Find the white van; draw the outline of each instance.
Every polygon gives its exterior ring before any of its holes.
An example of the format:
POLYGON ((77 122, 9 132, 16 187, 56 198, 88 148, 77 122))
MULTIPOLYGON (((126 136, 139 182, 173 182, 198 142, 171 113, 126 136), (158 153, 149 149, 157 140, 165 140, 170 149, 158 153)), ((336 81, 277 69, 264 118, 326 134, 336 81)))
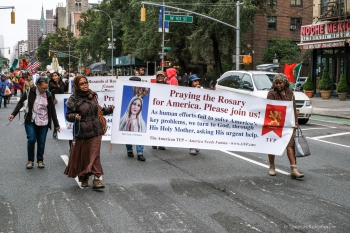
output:
MULTIPOLYGON (((224 73, 217 81, 215 89, 234 92, 257 96, 262 98, 266 98, 268 91, 272 88, 272 83, 271 81, 276 73, 264 71, 237 71, 229 71, 224 73)), ((302 92, 293 90, 296 102, 297 114, 299 124, 306 124, 308 121, 312 113, 312 107, 310 99, 302 92)), ((292 86, 294 87, 296 85, 289 85, 292 86)))

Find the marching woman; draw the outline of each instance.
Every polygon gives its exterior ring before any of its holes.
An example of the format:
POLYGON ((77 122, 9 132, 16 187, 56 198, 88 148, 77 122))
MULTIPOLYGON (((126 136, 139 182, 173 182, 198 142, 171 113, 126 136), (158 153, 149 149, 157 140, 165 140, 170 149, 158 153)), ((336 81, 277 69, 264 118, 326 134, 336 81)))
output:
MULTIPOLYGON (((297 117, 296 110, 296 104, 293 92, 289 88, 289 83, 287 78, 283 73, 279 73, 274 76, 273 81, 273 89, 270 90, 267 95, 267 99, 285 101, 293 101, 293 105, 295 117, 295 129, 299 128, 298 127, 297 117)), ((287 155, 290 163, 291 169, 291 179, 301 178, 305 175, 300 173, 297 169, 295 153, 294 132, 287 146, 287 155)), ((275 155, 269 154, 268 155, 270 166, 269 171, 269 175, 274 176, 276 175, 274 160, 275 162, 275 155)))
MULTIPOLYGON (((56 94, 64 94, 68 89, 68 83, 64 83, 60 77, 60 76, 58 72, 53 72, 51 76, 51 78, 49 82, 49 89, 50 91, 53 96, 54 102, 54 104, 57 104, 56 94)), ((57 136, 57 132, 58 131, 54 130, 53 135, 54 138, 58 137, 57 136)))
POLYGON ((74 123, 73 131, 74 137, 71 148, 69 162, 64 172, 68 177, 75 178, 77 175, 81 183, 81 187, 88 187, 89 176, 94 175, 92 189, 100 189, 105 187, 99 179, 103 172, 100 159, 100 150, 102 137, 104 133, 103 125, 98 116, 98 111, 100 107, 104 116, 113 113, 114 106, 107 108, 101 108, 98 103, 97 98, 97 94, 89 88, 87 78, 79 73, 74 79, 74 91, 66 102, 68 108, 66 114, 66 119, 70 122, 74 123))

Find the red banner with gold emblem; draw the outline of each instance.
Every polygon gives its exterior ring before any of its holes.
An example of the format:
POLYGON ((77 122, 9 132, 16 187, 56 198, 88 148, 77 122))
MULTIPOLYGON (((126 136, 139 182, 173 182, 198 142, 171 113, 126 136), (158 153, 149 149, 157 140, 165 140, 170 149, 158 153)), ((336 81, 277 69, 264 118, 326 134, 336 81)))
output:
POLYGON ((286 106, 274 105, 267 104, 265 113, 264 124, 262 128, 262 135, 263 135, 271 131, 275 132, 279 137, 282 137, 282 133, 284 125, 286 114, 286 106))

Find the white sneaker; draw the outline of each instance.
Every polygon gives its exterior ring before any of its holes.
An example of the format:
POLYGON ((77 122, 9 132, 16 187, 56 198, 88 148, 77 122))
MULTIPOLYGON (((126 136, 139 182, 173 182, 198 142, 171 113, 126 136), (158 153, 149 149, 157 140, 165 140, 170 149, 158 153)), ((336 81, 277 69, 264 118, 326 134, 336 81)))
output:
POLYGON ((196 149, 192 148, 190 148, 190 154, 193 155, 197 155, 197 153, 196 149))

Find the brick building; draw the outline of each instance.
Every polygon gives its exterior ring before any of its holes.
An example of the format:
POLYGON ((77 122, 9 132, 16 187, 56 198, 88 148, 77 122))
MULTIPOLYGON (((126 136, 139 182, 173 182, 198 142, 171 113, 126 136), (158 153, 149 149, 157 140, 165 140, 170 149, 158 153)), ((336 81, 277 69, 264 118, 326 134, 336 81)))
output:
POLYGON ((342 73, 346 78, 348 83, 350 83, 350 50, 349 46, 350 38, 350 0, 314 0, 313 17, 313 23, 303 23, 300 38, 300 49, 312 51, 311 76, 314 81, 316 93, 318 93, 317 84, 321 76, 323 68, 327 68, 329 72, 334 84, 332 88, 333 94, 336 94, 336 86, 342 73))
MULTIPOLYGON (((244 69, 256 70, 256 65, 262 64, 263 50, 268 47, 270 38, 287 38, 293 40, 297 45, 300 41, 300 34, 301 26, 307 24, 311 24, 313 19, 313 0, 275 0, 275 12, 268 16, 261 14, 257 14, 255 18, 255 28, 242 36, 243 45, 241 47, 242 54, 250 54, 252 57, 252 64, 244 66, 244 69)), ((281 65, 279 71, 283 72, 283 65, 281 65)), ((303 69, 302 71, 307 73, 310 69, 303 69)))

